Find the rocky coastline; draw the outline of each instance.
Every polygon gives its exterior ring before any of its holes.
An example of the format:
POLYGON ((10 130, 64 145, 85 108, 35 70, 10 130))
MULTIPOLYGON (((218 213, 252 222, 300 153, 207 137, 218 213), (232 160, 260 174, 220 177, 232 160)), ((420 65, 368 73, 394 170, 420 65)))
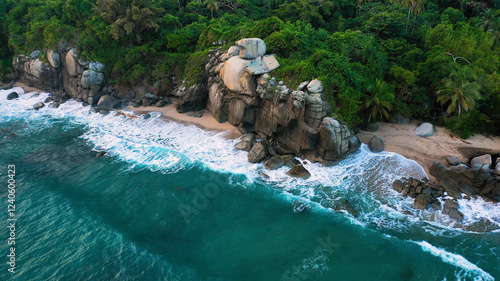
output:
MULTIPOLYGON (((323 86, 320 80, 303 81, 295 90, 267 73, 277 68, 279 64, 274 55, 266 55, 266 43, 258 38, 246 38, 238 41, 226 51, 219 48, 210 51, 201 82, 193 84, 188 81, 183 81, 169 93, 160 93, 153 87, 145 85, 127 88, 109 86, 104 75, 105 64, 95 61, 89 61, 80 57, 77 48, 54 50, 44 52, 36 51, 29 55, 19 55, 14 60, 13 65, 19 80, 27 85, 53 92, 53 106, 72 98, 100 109, 148 106, 162 107, 174 100, 178 112, 182 113, 206 109, 219 123, 228 122, 239 130, 245 136, 237 148, 249 151, 249 161, 253 163, 261 162, 268 159, 268 167, 276 169, 288 163, 285 159, 296 156, 326 165, 332 165, 358 149, 361 143, 352 133, 346 124, 331 117, 331 109, 322 94, 323 86)), ((298 168, 289 174, 294 176, 307 177, 308 171, 296 174, 298 168)))
MULTIPOLYGON (((51 106, 55 107, 71 98, 78 100, 97 109, 116 109, 129 107, 139 110, 146 107, 163 107, 173 102, 178 113, 193 112, 196 116, 202 111, 210 114, 219 123, 227 122, 243 134, 236 148, 248 152, 248 161, 252 163, 263 163, 265 168, 272 170, 285 166, 289 168, 288 175, 306 179, 311 175, 296 157, 330 166, 358 150, 361 144, 360 138, 375 152, 392 149, 384 144, 384 139, 377 135, 373 135, 358 138, 346 124, 331 117, 332 109, 322 94, 323 86, 320 80, 304 81, 293 89, 268 73, 280 66, 274 55, 267 55, 265 42, 257 38, 244 38, 224 52, 221 48, 210 50, 201 82, 192 84, 184 80, 169 92, 160 92, 155 87, 144 85, 125 87, 110 86, 104 75, 105 65, 96 61, 88 61, 80 57, 76 48, 33 52, 29 55, 20 55, 15 58, 13 64, 17 80, 29 86, 52 92, 51 106)), ((459 222, 462 218, 455 200, 479 196, 494 203, 500 201, 500 157, 489 155, 489 161, 465 163, 447 158, 448 168, 437 161, 430 166, 419 162, 430 174, 432 181, 425 179, 402 179, 394 182, 393 187, 404 196, 414 197, 414 209, 438 209, 459 222)), ((433 135, 425 132, 419 136, 427 138, 433 135)), ((40 108, 46 105, 42 103, 35 106, 40 108)))

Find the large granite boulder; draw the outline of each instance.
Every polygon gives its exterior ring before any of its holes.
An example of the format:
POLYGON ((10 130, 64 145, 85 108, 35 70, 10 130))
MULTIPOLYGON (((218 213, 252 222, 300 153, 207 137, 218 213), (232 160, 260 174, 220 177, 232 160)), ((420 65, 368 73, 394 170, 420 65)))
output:
POLYGON ((252 133, 248 134, 246 134, 241 137, 241 141, 235 145, 235 148, 239 150, 248 151, 250 151, 253 146, 255 145, 256 141, 255 135, 252 133))
POLYGON ((59 53, 53 50, 49 50, 47 53, 47 58, 50 64, 53 68, 59 68, 60 64, 61 64, 60 57, 59 53))
POLYGON ((252 61, 248 64, 246 69, 249 74, 254 75, 258 75, 262 74, 267 73, 279 67, 279 64, 274 55, 268 55, 264 56, 258 57, 252 61))
POLYGON ((431 202, 432 204, 433 198, 430 196, 432 195, 421 193, 415 198, 414 203, 414 208, 416 209, 420 209, 424 210, 427 209, 428 206, 431 202))
POLYGON ((93 61, 89 63, 89 69, 92 70, 99 72, 103 72, 105 68, 105 65, 97 61, 93 61))
POLYGON ((230 58, 234 56, 239 56, 240 50, 241 49, 237 46, 232 46, 228 49, 227 54, 227 58, 230 58))
POLYGON ((311 81, 310 81, 307 86, 307 90, 311 93, 320 93, 322 92, 324 88, 322 82, 319 80, 315 79, 311 81))
POLYGON ((72 48, 66 55, 66 59, 65 57, 66 63, 66 69, 69 75, 73 76, 77 76, 82 72, 82 68, 78 62, 77 57, 78 56, 77 52, 75 48, 72 48))
POLYGON ((385 144, 383 140, 380 136, 376 135, 370 140, 369 144, 369 148, 372 152, 377 153, 384 151, 385 147, 385 144))
POLYGON ((250 61, 234 56, 229 59, 224 63, 224 67, 221 69, 220 74, 225 85, 231 92, 253 95, 255 88, 255 83, 253 77, 247 73, 246 69, 250 62, 250 61))
POLYGON ((41 77, 42 72, 44 71, 45 65, 39 58, 35 58, 37 59, 30 60, 29 63, 26 64, 26 70, 25 68, 26 73, 30 74, 31 75, 37 79, 40 79, 41 77))
POLYGON ((100 109, 111 109, 116 107, 120 104, 119 100, 113 97, 108 95, 103 95, 99 100, 97 104, 97 107, 100 109))
POLYGON ((246 38, 240 40, 236 42, 236 45, 240 47, 240 49, 239 56, 243 59, 254 59, 260 56, 264 56, 266 52, 267 48, 266 44, 265 43, 262 39, 258 38, 246 38))
POLYGON ((471 162, 471 166, 473 167, 477 165, 481 165, 480 166, 486 165, 491 166, 492 162, 492 158, 490 154, 486 154, 484 155, 478 156, 472 159, 471 162))
POLYGON ((347 126, 341 124, 336 120, 330 117, 327 117, 322 120, 321 125, 318 130, 320 136, 319 141, 320 150, 319 153, 322 158, 328 161, 332 161, 342 156, 345 156, 349 151, 349 140, 351 136, 348 130, 347 126))
POLYGON ((271 170, 275 170, 280 168, 285 165, 285 160, 283 156, 279 155, 274 155, 267 160, 265 161, 264 166, 266 169, 271 170))
POLYGON ((94 86, 98 86, 100 87, 104 79, 104 77, 103 73, 100 73, 93 70, 87 70, 82 73, 81 78, 81 84, 83 88, 87 89, 94 85, 94 86))
POLYGON ((213 83, 209 88, 208 98, 206 107, 213 117, 220 123, 226 122, 228 116, 225 104, 225 98, 227 89, 222 82, 220 83, 213 83))
POLYGON ((351 136, 348 141, 348 144, 349 152, 355 152, 360 148, 361 144, 361 143, 360 139, 356 136, 351 136))
POLYGON ((457 166, 461 164, 460 160, 457 157, 451 156, 447 157, 445 159, 450 166, 457 166))
POLYGON ((323 119, 328 115, 329 109, 326 103, 322 101, 321 94, 312 94, 307 96, 305 109, 304 119, 306 123, 315 129, 319 128, 323 119))
POLYGON ((268 150, 266 145, 262 142, 257 142, 252 148, 248 154, 248 161, 251 163, 257 163, 261 162, 269 156, 268 150))
POLYGON ((459 211, 458 210, 459 205, 458 204, 456 201, 449 199, 447 199, 444 204, 443 207, 442 213, 448 215, 450 218, 460 222, 461 221, 463 220, 464 215, 459 211))
POLYGON ((420 137, 429 137, 433 135, 434 133, 434 128, 432 124, 428 123, 422 123, 421 125, 414 130, 415 135, 419 136, 420 137))

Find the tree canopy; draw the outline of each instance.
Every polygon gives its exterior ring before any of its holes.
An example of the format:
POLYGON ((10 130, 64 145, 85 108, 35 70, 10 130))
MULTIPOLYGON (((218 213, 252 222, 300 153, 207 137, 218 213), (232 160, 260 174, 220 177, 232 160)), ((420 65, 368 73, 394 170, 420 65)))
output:
POLYGON ((129 85, 146 83, 168 92, 178 81, 199 79, 209 49, 218 47, 229 48, 235 41, 245 37, 258 37, 266 41, 269 53, 275 53, 281 66, 271 73, 293 88, 302 81, 319 78, 325 86, 324 93, 331 103, 335 114, 352 125, 388 118, 397 114, 445 124, 457 131, 500 133, 500 5, 498 1, 482 0, 455 1, 441 0, 313 0, 94 0, 0 0, 1 29, 0 74, 11 72, 12 57, 18 54, 28 54, 34 50, 46 50, 69 46, 78 46, 80 53, 87 58, 101 61, 107 65, 106 73, 111 83, 129 85), (488 126, 477 126, 478 121, 488 126))

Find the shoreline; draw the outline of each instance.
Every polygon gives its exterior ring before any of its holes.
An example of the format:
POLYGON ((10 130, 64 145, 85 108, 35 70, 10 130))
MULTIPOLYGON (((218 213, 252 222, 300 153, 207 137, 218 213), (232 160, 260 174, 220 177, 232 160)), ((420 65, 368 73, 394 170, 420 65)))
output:
POLYGON ((378 135, 385 141, 385 151, 395 152, 409 159, 416 161, 419 165, 423 167, 430 180, 436 180, 428 171, 435 160, 447 165, 445 157, 451 156, 455 156, 463 163, 469 162, 470 158, 484 154, 500 154, 500 136, 486 136, 481 134, 477 134, 466 140, 461 139, 460 136, 448 129, 443 127, 434 126, 435 134, 427 138, 419 137, 414 134, 414 130, 419 126, 418 121, 413 121, 408 124, 403 124, 379 122, 379 129, 375 132, 362 131, 356 135, 360 139, 362 143, 368 144, 373 136, 378 135))
POLYGON ((145 114, 151 112, 161 112, 161 118, 164 120, 176 122, 185 125, 194 125, 204 130, 213 132, 220 133, 225 137, 229 139, 236 139, 243 135, 238 129, 227 122, 220 123, 205 109, 196 112, 197 113, 202 113, 202 117, 195 117, 189 116, 195 113, 195 112, 182 113, 178 113, 174 104, 170 104, 163 107, 146 106, 133 107, 129 106, 122 110, 131 111, 136 115, 145 114))
MULTIPOLYGON (((414 129, 418 128, 418 121, 414 120, 408 124, 403 124, 379 122, 379 129, 375 132, 361 131, 356 135, 362 143, 368 144, 373 136, 378 135, 385 141, 385 151, 397 153, 409 159, 416 161, 424 170, 430 180, 436 180, 428 171, 435 160, 446 164, 445 157, 450 156, 456 156, 462 163, 467 163, 472 157, 484 154, 500 154, 500 136, 486 136, 481 134, 477 134, 469 139, 464 140, 447 128, 434 126, 435 132, 433 136, 426 138, 419 137, 414 134, 414 129)), ((175 104, 170 104, 163 107, 147 106, 142 106, 136 107, 128 106, 122 110, 131 111, 135 114, 139 115, 151 112, 161 112, 161 118, 165 120, 175 122, 186 125, 193 125, 205 130, 221 134, 228 139, 236 139, 243 135, 238 129, 227 122, 219 123, 205 108, 195 113, 203 113, 201 117, 191 117, 195 112, 181 113, 177 112, 175 104)), ((26 93, 31 92, 43 92, 42 90, 28 86, 20 82, 16 82, 13 87, 21 87, 26 93)))

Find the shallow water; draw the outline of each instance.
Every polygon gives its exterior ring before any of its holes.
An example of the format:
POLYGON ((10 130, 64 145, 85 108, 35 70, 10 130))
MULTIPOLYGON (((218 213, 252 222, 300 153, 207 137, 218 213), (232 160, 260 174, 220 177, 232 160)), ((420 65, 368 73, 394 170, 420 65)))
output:
POLYGON ((500 207, 478 199, 471 201, 461 200, 459 210, 465 214, 464 224, 458 225, 439 213, 413 210, 411 199, 403 198, 390 187, 393 180, 404 176, 425 177, 423 169, 415 162, 393 153, 372 154, 365 147, 336 166, 327 168, 306 161, 305 167, 313 174, 309 180, 287 178, 285 168, 275 171, 263 171, 271 177, 266 181, 258 176, 263 165, 247 163, 246 152, 233 150, 234 141, 200 129, 161 120, 158 113, 147 119, 133 119, 122 116, 89 113, 89 108, 70 100, 57 109, 28 110, 38 101, 44 101, 48 94, 34 95, 15 88, 21 95, 18 100, 6 101, 7 91, 0 91, 0 181, 5 183, 1 191, 1 209, 0 252, 4 257, 0 280, 396 280, 494 280, 500 276, 500 207), (16 165, 16 274, 8 272, 7 217, 7 167, 10 163, 16 165), (344 211, 334 211, 347 199, 357 212, 357 218, 344 211), (309 210, 298 212, 297 201, 310 206, 309 210), (107 151, 104 157, 96 157, 97 151, 107 151))

